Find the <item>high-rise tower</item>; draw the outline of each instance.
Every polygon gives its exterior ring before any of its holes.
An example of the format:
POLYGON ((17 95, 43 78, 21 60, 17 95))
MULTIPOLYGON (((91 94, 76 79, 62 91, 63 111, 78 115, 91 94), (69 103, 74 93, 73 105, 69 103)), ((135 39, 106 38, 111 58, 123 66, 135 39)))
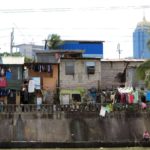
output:
POLYGON ((148 49, 148 45, 147 44, 148 40, 150 40, 150 22, 149 22, 144 18, 146 17, 143 17, 143 21, 142 21, 138 23, 136 28, 133 34, 133 57, 137 59, 144 59, 142 58, 150 59, 150 49, 148 49))

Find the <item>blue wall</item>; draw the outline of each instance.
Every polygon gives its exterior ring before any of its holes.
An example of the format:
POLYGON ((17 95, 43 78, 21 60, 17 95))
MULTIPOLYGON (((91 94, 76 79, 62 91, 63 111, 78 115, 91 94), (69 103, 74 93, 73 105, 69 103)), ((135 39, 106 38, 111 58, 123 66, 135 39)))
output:
POLYGON ((84 50, 84 55, 82 56, 94 57, 98 57, 102 58, 103 56, 103 42, 99 41, 82 41, 84 42, 76 41, 65 41, 63 45, 59 46, 60 49, 67 50, 84 50))

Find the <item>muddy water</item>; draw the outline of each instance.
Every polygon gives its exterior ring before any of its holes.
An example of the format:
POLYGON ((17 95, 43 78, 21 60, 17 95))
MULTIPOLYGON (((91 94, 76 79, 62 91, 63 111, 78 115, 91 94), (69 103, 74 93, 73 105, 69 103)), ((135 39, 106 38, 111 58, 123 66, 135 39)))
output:
MULTIPOLYGON (((33 148, 29 149, 10 149, 13 150, 150 150, 150 148, 140 147, 130 147, 128 148, 53 148, 47 149, 49 148, 44 149, 38 148, 40 149, 31 149, 33 148)), ((11 150, 9 149, 0 149, 1 150, 11 150)))

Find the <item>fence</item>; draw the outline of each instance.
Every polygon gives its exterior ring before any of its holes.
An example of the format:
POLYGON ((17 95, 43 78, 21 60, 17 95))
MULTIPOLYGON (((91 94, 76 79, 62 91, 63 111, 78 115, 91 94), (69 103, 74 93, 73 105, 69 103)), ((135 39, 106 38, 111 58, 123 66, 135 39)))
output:
POLYGON ((137 103, 138 104, 127 104, 117 103, 113 104, 103 103, 104 104, 98 103, 93 103, 89 104, 85 103, 82 103, 80 104, 61 105, 45 104, 40 105, 32 104, 22 104, 18 105, 12 104, 3 105, 5 104, 0 104, 0 113, 37 113, 35 112, 47 113, 51 114, 55 112, 90 112, 99 112, 101 108, 101 106, 108 106, 112 108, 112 111, 128 111, 132 112, 145 111, 150 111, 150 103, 147 103, 147 105, 146 109, 142 109, 141 104, 137 103))

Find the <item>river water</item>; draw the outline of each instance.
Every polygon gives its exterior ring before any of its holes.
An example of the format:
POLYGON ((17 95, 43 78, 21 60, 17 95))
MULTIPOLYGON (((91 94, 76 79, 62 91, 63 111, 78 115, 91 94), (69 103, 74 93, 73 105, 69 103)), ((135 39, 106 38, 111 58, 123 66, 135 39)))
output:
MULTIPOLYGON (((125 148, 51 148, 47 149, 49 148, 44 149, 40 148, 38 149, 30 148, 24 149, 26 148, 22 149, 24 148, 19 149, 21 148, 15 149, 10 149, 13 150, 150 150, 150 148, 144 147, 129 147, 125 148)), ((9 149, 0 149, 1 150, 11 150, 9 149)))

